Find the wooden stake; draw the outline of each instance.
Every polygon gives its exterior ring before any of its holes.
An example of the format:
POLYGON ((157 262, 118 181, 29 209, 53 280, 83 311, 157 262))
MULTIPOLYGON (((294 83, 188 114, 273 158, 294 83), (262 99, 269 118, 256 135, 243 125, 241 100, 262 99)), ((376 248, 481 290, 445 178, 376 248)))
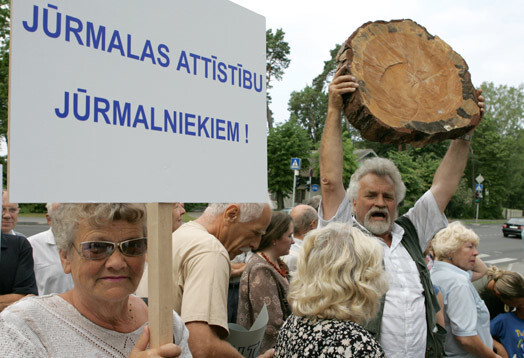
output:
POLYGON ((148 292, 149 314, 150 340, 150 347, 155 348, 167 343, 173 343, 173 312, 172 249, 172 203, 148 203, 147 208, 148 252, 148 292))

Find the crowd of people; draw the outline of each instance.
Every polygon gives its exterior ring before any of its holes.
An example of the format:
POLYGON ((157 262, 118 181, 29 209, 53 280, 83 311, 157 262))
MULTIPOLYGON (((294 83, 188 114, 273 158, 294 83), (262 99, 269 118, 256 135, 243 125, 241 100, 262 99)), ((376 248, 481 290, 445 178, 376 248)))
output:
MULTIPOLYGON (((71 355, 125 357, 242 357, 228 341, 229 323, 236 323, 250 329, 265 305, 268 313, 268 323, 258 350, 261 357, 524 357, 524 278, 519 273, 486 267, 478 257, 479 236, 458 222, 449 224, 444 212, 460 181, 467 161, 472 131, 465 137, 453 140, 434 175, 431 188, 400 218, 397 210, 407 191, 399 171, 391 160, 380 158, 366 159, 353 174, 347 191, 342 180, 343 164, 341 113, 344 97, 358 90, 357 79, 338 70, 329 88, 328 113, 321 142, 320 159, 322 197, 310 205, 296 205, 290 214, 274 211, 270 203, 211 203, 198 219, 182 224, 183 204, 173 203, 173 342, 154 348, 149 347, 147 292, 147 239, 145 206, 141 204, 47 204, 49 230, 27 239, 15 230, 19 206, 9 202, 5 190, 3 194, 0 264, 0 354, 7 357, 62 357, 71 355), (485 278, 485 292, 503 308, 495 314, 471 282, 485 278)), ((484 106, 483 98, 477 93, 481 114, 484 106)))

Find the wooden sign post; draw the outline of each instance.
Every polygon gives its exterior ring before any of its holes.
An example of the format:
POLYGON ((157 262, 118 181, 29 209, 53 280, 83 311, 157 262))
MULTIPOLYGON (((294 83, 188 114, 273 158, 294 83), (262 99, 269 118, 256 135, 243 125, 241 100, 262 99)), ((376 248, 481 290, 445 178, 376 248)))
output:
POLYGON ((171 313, 173 305, 173 295, 172 240, 172 212, 173 204, 169 203, 149 203, 147 207, 148 267, 148 290, 149 322, 151 335, 150 342, 151 347, 156 347, 173 341, 173 318, 171 313))

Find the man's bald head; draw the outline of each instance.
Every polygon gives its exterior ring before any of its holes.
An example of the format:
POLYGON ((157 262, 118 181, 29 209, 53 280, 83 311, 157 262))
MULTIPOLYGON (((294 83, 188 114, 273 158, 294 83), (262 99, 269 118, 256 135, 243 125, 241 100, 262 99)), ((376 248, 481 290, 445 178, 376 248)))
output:
POLYGON ((301 204, 294 207, 290 213, 294 223, 294 237, 298 239, 303 239, 306 234, 310 231, 316 228, 318 224, 318 214, 316 210, 312 207, 308 205, 301 204))

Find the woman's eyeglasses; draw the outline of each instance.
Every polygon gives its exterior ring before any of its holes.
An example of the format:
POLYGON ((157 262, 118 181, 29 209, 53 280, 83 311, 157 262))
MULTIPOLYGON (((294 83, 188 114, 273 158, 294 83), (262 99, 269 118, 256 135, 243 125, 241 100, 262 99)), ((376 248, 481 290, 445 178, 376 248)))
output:
POLYGON ((95 241, 81 242, 79 249, 74 248, 80 256, 89 260, 98 260, 105 259, 111 256, 117 247, 118 247, 121 253, 126 256, 139 256, 144 255, 147 251, 147 238, 139 238, 123 241, 118 243, 102 241, 95 241))

